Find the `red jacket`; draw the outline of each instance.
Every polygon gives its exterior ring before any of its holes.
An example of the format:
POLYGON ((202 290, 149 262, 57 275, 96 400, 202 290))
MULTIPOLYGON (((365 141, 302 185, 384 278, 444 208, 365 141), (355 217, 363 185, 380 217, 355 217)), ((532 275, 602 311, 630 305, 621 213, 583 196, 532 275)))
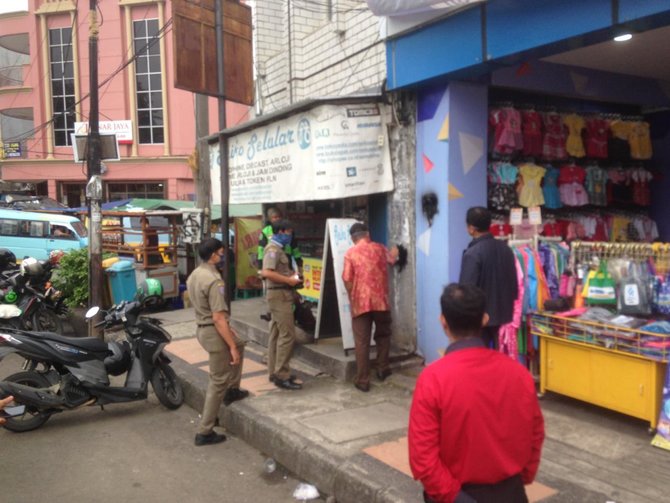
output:
POLYGON ((503 354, 484 348, 479 338, 457 341, 451 345, 444 357, 424 369, 417 382, 410 414, 408 443, 411 469, 415 479, 420 480, 429 496, 438 502, 452 502, 459 492, 462 484, 493 484, 520 473, 524 484, 532 483, 538 470, 544 436, 544 423, 532 377, 524 367, 503 354))

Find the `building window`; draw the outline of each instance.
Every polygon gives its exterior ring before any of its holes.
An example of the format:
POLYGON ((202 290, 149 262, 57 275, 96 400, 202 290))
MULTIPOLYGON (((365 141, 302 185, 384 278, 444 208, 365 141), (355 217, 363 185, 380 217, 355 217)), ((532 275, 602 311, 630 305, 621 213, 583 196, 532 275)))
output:
POLYGON ((159 144, 164 142, 162 95, 160 42, 158 19, 144 19, 133 22, 134 34, 134 50, 137 57, 135 63, 137 98, 137 121, 139 133, 139 144, 159 144))
POLYGON ((165 195, 164 188, 164 183, 158 182, 134 182, 122 183, 107 183, 107 201, 116 201, 126 199, 140 198, 147 199, 164 199, 165 195))
POLYGON ((54 142, 55 146, 71 146, 71 135, 74 131, 75 113, 75 99, 74 68, 72 56, 72 28, 65 28, 49 29, 49 37, 53 115, 54 142))

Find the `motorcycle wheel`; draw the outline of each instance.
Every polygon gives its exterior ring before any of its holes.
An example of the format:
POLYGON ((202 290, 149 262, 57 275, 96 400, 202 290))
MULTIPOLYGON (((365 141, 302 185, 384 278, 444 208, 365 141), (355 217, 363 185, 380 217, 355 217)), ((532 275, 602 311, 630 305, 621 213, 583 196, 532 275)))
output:
MULTIPOLYGON (((34 430, 40 427, 50 418, 51 414, 39 411, 33 407, 27 406, 24 415, 6 418, 6 422, 3 426, 8 430, 19 433, 34 430)), ((35 388, 46 388, 50 386, 49 381, 39 373, 32 371, 24 371, 9 376, 4 380, 11 382, 35 388)))
POLYGON ((63 333, 63 326, 61 320, 55 311, 41 306, 34 314, 32 320, 33 330, 38 331, 43 331, 61 334, 63 333))
POLYGON ((161 404, 167 408, 173 410, 179 408, 182 404, 184 400, 184 394, 182 386, 175 373, 168 363, 159 362, 152 373, 151 380, 152 386, 161 404))

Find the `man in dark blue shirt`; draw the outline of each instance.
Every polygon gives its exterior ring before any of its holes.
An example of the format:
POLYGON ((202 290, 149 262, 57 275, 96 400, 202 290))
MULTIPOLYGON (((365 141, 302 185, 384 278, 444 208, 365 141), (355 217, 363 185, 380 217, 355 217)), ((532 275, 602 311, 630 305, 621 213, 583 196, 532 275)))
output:
POLYGON ((518 294, 518 287, 514 254, 506 242, 497 240, 490 234, 491 216, 489 211, 482 207, 473 207, 468 210, 466 217, 467 232, 473 239, 463 254, 459 283, 477 286, 485 292, 489 319, 488 325, 484 328, 482 336, 487 346, 498 348, 498 331, 500 327, 512 320, 514 303, 518 294))

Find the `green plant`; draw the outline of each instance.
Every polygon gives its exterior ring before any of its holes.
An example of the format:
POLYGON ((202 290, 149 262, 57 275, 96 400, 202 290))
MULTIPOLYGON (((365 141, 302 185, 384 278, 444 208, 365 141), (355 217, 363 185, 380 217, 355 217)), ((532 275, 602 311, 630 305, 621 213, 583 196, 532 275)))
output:
POLYGON ((73 250, 65 254, 61 259, 57 270, 52 277, 52 281, 55 287, 62 292, 66 304, 70 307, 85 307, 89 296, 89 287, 88 283, 89 273, 88 269, 89 265, 88 252, 88 248, 80 248, 82 249, 73 250))
MULTIPOLYGON (((89 265, 88 248, 82 248, 66 253, 61 259, 59 265, 52 278, 52 282, 55 288, 61 291, 63 295, 65 303, 71 308, 80 307, 86 307, 89 296, 89 265)), ((103 254, 103 259, 113 256, 113 254, 103 254)))

